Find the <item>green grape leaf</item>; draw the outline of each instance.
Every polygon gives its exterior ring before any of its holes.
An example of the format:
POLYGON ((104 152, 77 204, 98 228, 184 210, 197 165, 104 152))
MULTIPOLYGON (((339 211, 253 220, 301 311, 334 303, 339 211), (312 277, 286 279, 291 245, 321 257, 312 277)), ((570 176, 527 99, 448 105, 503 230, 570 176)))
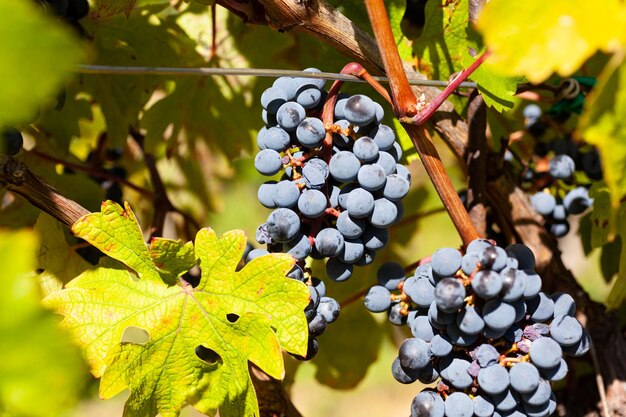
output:
POLYGON ((615 55, 605 67, 599 78, 596 86, 587 97, 583 113, 577 129, 577 134, 598 148, 602 164, 604 179, 611 193, 611 200, 614 207, 618 205, 621 198, 626 192, 626 178, 623 174, 626 169, 626 67, 623 54, 615 55))
POLYGON ((613 240, 615 233, 615 214, 611 202, 611 197, 609 189, 604 182, 599 181, 593 184, 589 191, 589 196, 594 199, 592 212, 590 213, 591 229, 591 237, 590 242, 592 248, 598 248, 613 240))
POLYGON ((431 79, 446 79, 452 74, 462 68, 463 57, 466 53, 469 45, 467 40, 468 14, 468 0, 437 0, 427 2, 425 9, 426 20, 421 36, 414 41, 414 54, 417 59, 419 71, 431 79))
POLYGON ((165 282, 172 285, 178 277, 193 267, 197 262, 197 260, 192 242, 183 243, 181 240, 175 240, 159 238, 154 238, 151 242, 149 252, 154 263, 161 272, 162 277, 165 282))
MULTIPOLYGON (((615 281, 607 298, 606 304, 608 309, 615 309, 619 307, 624 299, 626 299, 626 244, 621 244, 621 252, 619 260, 619 270, 617 278, 615 281)), ((619 208, 617 216, 617 226, 620 236, 626 236, 626 204, 622 204, 619 208)))
POLYGON ((107 255, 122 262, 137 273, 141 277, 153 275, 159 275, 155 266, 150 257, 149 250, 144 242, 142 232, 130 207, 126 202, 124 208, 113 202, 107 201, 102 204, 101 213, 92 213, 81 218, 72 226, 72 232, 78 237, 84 239, 107 255))
MULTIPOLYGON (((515 96, 518 84, 525 81, 525 77, 513 76, 504 76, 495 72, 489 67, 485 65, 481 65, 471 74, 470 79, 474 81, 478 84, 478 88, 486 104, 498 112, 502 112, 513 108, 518 100, 515 96)), ((467 52, 462 62, 465 67, 469 67, 475 59, 467 52)))
POLYGON ((19 124, 29 120, 37 113, 39 103, 55 96, 63 81, 69 76, 71 71, 84 57, 84 53, 79 44, 69 31, 51 18, 44 16, 41 9, 35 2, 7 0, 0 0, 0 12, 3 22, 0 29, 0 80, 4 80, 0 96, 0 128, 19 124))
POLYGON ((96 4, 93 8, 92 16, 98 19, 105 19, 114 16, 118 14, 123 13, 128 17, 132 11, 135 6, 136 0, 96 0, 96 4))
MULTIPOLYGON (((92 213, 77 222, 82 238, 118 257, 125 267, 107 258, 95 269, 86 271, 66 285, 64 289, 48 296, 44 302, 65 316, 62 325, 70 330, 85 353, 94 375, 101 378, 100 395, 106 399, 128 388, 131 393, 125 407, 124 416, 176 416, 187 402, 202 412, 225 417, 258 415, 258 407, 248 368, 249 361, 274 378, 283 378, 284 370, 281 348, 299 355, 306 354, 308 331, 303 310, 309 299, 309 292, 303 283, 284 277, 296 261, 288 254, 273 254, 257 258, 238 271, 236 270, 246 245, 246 237, 243 231, 230 231, 219 237, 210 229, 203 229, 195 236, 195 256, 200 260, 201 278, 196 288, 181 280, 171 286, 162 280, 146 246, 142 250, 137 242, 140 232, 132 211, 107 201, 101 213, 92 213), (127 269, 138 271, 139 279, 127 269)), ((180 273, 183 265, 191 265, 188 245, 160 242, 159 270, 180 273), (183 259, 168 266, 160 263, 172 259, 165 247, 177 248, 183 259)))
POLYGON ((605 0, 600 7, 596 3, 583 0, 556 0, 548 2, 541 0, 527 0, 516 4, 513 10, 510 2, 505 0, 492 0, 486 4, 477 22, 477 27, 482 34, 486 45, 493 52, 486 63, 491 66, 498 72, 511 75, 522 75, 532 82, 537 83, 544 81, 554 72, 562 76, 569 76, 579 68, 585 60, 599 50, 610 51, 618 49, 626 39, 626 9, 620 0, 605 0))
POLYGON ((614 275, 619 272, 621 253, 621 236, 618 235, 613 241, 606 244, 601 248, 600 265, 601 272, 605 282, 610 283, 614 275))
POLYGON ((36 233, 24 231, 18 232, 0 231, 0 264, 2 268, 0 275, 0 283, 3 289, 0 293, 0 350, 4 358, 11 358, 0 362, 0 408, 2 416, 23 416, 42 417, 62 415, 76 404, 84 380, 87 375, 87 370, 76 347, 71 344, 68 335, 59 329, 57 317, 50 312, 42 309, 40 305, 40 297, 34 276, 28 274, 34 269, 37 250, 37 238, 36 233))

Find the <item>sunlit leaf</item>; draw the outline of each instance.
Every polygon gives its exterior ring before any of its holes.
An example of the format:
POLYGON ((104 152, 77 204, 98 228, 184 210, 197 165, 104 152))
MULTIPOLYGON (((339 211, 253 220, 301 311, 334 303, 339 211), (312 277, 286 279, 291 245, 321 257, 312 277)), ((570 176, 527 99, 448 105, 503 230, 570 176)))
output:
POLYGON ((72 69, 83 59, 84 54, 79 44, 70 31, 43 14, 42 8, 32 1, 0 0, 0 13, 2 20, 0 28, 0 79, 4 81, 0 93, 0 128, 29 121, 38 112, 38 105, 56 95, 64 80, 68 78, 72 69))
POLYGON ((594 145, 598 148, 601 157, 604 179, 610 191, 614 208, 626 191, 626 177, 624 173, 626 169, 626 65, 623 65, 623 55, 614 57, 605 68, 599 78, 595 88, 587 97, 583 114, 578 127, 578 134, 588 142, 594 145))
POLYGON ((283 378, 284 371, 281 347, 290 352, 302 355, 306 352, 308 331, 303 310, 309 300, 309 292, 302 283, 285 277, 295 260, 287 254, 274 254, 258 258, 236 271, 247 242, 244 232, 232 231, 218 237, 212 229, 201 229, 195 240, 195 257, 190 256, 190 245, 159 241, 155 252, 159 270, 179 274, 198 257, 202 274, 199 284, 195 288, 183 281, 170 285, 162 280, 145 244, 141 250, 139 228, 131 210, 107 201, 103 206, 103 212, 88 215, 77 223, 81 236, 116 257, 139 274, 139 279, 124 266, 107 258, 98 268, 86 271, 61 290, 50 295, 45 301, 66 317, 62 324, 72 332, 76 340, 84 349, 94 375, 101 378, 100 395, 107 399, 129 387, 131 393, 125 407, 125 416, 176 416, 185 404, 190 403, 200 411, 212 415, 218 411, 222 417, 258 415, 258 408, 248 369, 248 360, 274 378, 283 378), (175 258, 174 253, 181 255, 181 260, 175 258))
POLYGON ((533 83, 542 82, 555 72, 562 76, 570 75, 579 68, 586 59, 599 50, 607 51, 614 50, 626 41, 626 9, 620 0, 606 0, 600 4, 583 0, 556 0, 548 2, 540 0, 527 0, 513 4, 506 0, 492 0, 486 4, 477 22, 477 27, 483 34, 485 43, 493 53, 488 62, 498 71, 505 74, 526 76, 533 83))
POLYGON ((0 361, 0 408, 2 415, 42 417, 61 415, 76 404, 86 375, 86 370, 76 347, 71 344, 67 335, 58 328, 58 320, 52 313, 43 310, 39 304, 40 297, 34 276, 29 274, 34 268, 37 249, 36 234, 31 232, 12 232, 0 231, 0 264, 2 268, 0 275, 0 283, 3 289, 0 293, 0 351, 4 360, 0 361))

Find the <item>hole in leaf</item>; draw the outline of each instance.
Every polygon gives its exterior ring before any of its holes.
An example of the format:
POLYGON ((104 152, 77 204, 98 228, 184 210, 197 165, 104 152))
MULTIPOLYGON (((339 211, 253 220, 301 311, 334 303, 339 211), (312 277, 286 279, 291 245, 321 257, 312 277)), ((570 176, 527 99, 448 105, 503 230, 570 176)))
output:
POLYGON ((122 343, 129 343, 143 345, 150 341, 150 337, 149 333, 145 330, 134 326, 128 326, 124 331, 121 340, 122 343))
POLYGON ((234 323, 239 319, 239 315, 238 315, 234 313, 230 313, 226 315, 227 320, 232 323, 234 323))
POLYGON ((213 350, 205 347, 199 344, 195 349, 196 354, 199 359, 209 364, 222 363, 222 360, 219 354, 218 354, 213 350))
POLYGON ((182 275, 182 279, 188 283, 194 288, 198 286, 200 282, 201 278, 201 271, 198 265, 194 265, 189 271, 182 275))
POLYGON ((36 274, 38 274, 38 275, 43 273, 45 270, 41 268, 37 268, 36 270, 36 274))

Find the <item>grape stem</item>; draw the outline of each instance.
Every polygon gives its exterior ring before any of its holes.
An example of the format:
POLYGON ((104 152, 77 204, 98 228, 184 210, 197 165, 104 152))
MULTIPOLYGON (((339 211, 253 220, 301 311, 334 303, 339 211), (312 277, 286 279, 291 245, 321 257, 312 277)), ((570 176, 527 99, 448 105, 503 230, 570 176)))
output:
POLYGON ((411 139, 418 153, 427 173, 457 230, 465 246, 480 236, 473 224, 450 179, 431 139, 423 124, 427 120, 431 117, 452 91, 480 65, 488 55, 488 51, 484 53, 466 70, 462 71, 452 84, 436 97, 430 105, 426 106, 425 111, 418 114, 417 100, 410 87, 395 42, 383 0, 367 0, 366 5, 369 17, 382 58, 385 69, 390 81, 391 94, 395 115, 403 122, 403 126, 411 139), (419 119, 420 125, 414 124, 419 119))

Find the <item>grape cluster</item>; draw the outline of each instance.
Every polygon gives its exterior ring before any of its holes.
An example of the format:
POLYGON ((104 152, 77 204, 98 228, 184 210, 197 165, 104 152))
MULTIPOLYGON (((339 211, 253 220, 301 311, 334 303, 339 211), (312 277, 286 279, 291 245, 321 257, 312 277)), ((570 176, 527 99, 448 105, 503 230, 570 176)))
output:
MULTIPOLYGON (((325 296, 323 282, 301 271, 306 257, 326 259, 326 274, 335 281, 345 281, 351 277, 354 265, 360 266, 372 263, 376 251, 385 246, 388 240, 388 227, 400 219, 403 213, 402 199, 408 194, 411 178, 408 168, 398 163, 403 152, 391 128, 381 123, 384 113, 382 106, 365 95, 338 95, 333 107, 329 104, 323 112, 329 94, 324 89, 325 81, 320 79, 280 77, 261 95, 262 115, 265 125, 257 134, 257 143, 260 149, 255 158, 254 164, 258 172, 266 176, 282 175, 278 181, 268 180, 258 188, 258 198, 262 205, 273 210, 257 231, 257 242, 267 245, 269 252, 287 252, 298 260, 293 277, 308 282, 311 293, 311 302, 306 311, 309 320, 310 352, 316 352, 317 344, 315 339, 339 314, 339 304, 333 299, 325 296)), ((320 71, 310 67, 304 71, 315 73, 320 71)))
POLYGON ((3 131, 0 131, 0 155, 14 156, 19 153, 23 146, 23 137, 20 131, 14 128, 8 128, 3 131))
MULTIPOLYGON (((528 168, 522 174, 523 186, 533 190, 530 200, 534 208, 546 219, 548 230, 557 237, 561 237, 569 233, 570 227, 567 217, 571 214, 581 214, 593 205, 593 199, 589 197, 588 188, 592 181, 601 180, 603 176, 599 155, 597 149, 585 143, 576 143, 568 137, 555 140, 548 143, 538 142, 534 151, 539 161, 534 166, 542 166, 542 170, 528 168)), ((541 108, 534 103, 525 107, 523 112, 527 129, 532 132, 535 125, 540 124, 541 108)))
POLYGON ((431 383, 441 378, 436 390, 424 390, 414 398, 411 408, 411 417, 514 416, 540 417, 552 414, 557 404, 549 382, 563 380, 568 369, 563 353, 578 357, 589 351, 590 337, 574 316, 576 308, 572 297, 564 292, 549 296, 541 291, 542 280, 535 270, 535 259, 529 248, 517 243, 504 249, 479 238, 468 245, 465 255, 453 248, 441 248, 433 254, 430 262, 419 266, 414 275, 407 278, 399 264, 385 264, 379 271, 379 284, 371 288, 365 296, 365 306, 372 312, 388 311, 391 322, 408 325, 413 337, 404 340, 392 365, 392 374, 399 382, 407 384, 416 381, 431 383))

